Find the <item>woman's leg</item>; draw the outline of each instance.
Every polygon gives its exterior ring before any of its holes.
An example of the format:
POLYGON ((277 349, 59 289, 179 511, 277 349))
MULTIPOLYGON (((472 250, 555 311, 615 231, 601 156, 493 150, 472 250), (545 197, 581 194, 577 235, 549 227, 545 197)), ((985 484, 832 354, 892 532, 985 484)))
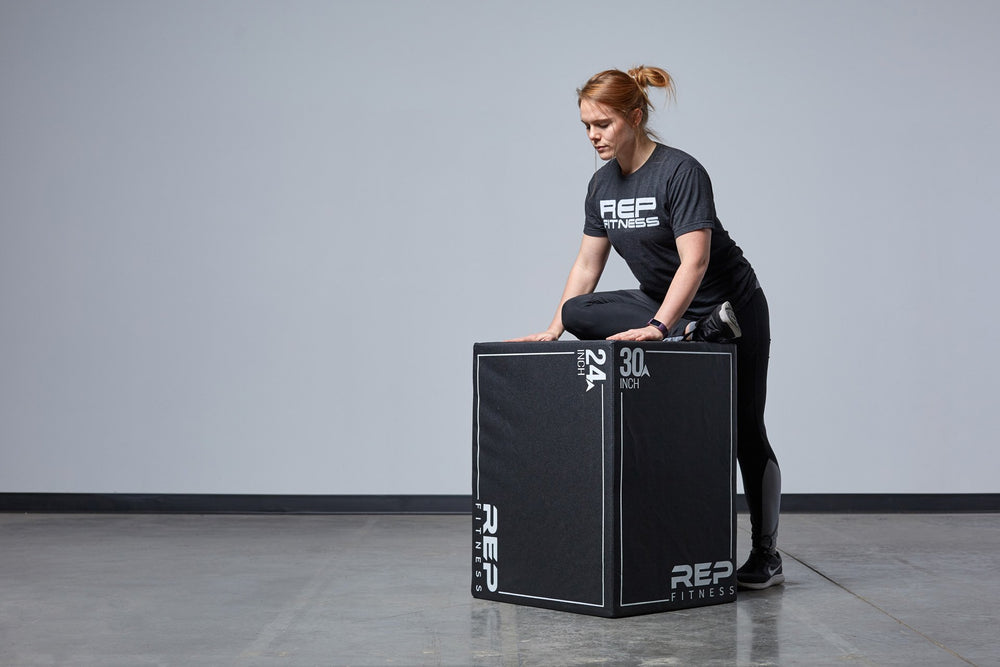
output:
MULTIPOLYGON (((757 290, 750 302, 735 313, 743 335, 734 341, 737 347, 737 455, 750 512, 754 553, 738 574, 742 586, 754 588, 763 588, 783 581, 779 558, 775 552, 780 504, 780 470, 768 440, 764 423, 764 414, 770 342, 769 316, 767 302, 762 290, 757 290)), ((654 315, 660 304, 639 290, 624 290, 583 295, 567 301, 562 310, 563 327, 580 340, 604 339, 618 332, 643 326, 654 315)), ((671 331, 672 336, 683 333, 689 322, 682 320, 671 331)))
POLYGON ((780 508, 780 470, 767 436, 764 419, 770 340, 768 305, 762 290, 758 290, 750 302, 736 313, 743 335, 735 341, 737 348, 737 455, 750 514, 753 550, 771 553, 775 551, 780 508))
MULTIPOLYGON (((639 290, 620 290, 608 292, 600 292, 579 296, 569 300, 564 305, 562 311, 563 325, 567 331, 581 340, 602 340, 614 334, 630 329, 643 327, 655 314, 661 304, 639 290)), ((678 325, 682 331, 687 322, 683 321, 678 325)))

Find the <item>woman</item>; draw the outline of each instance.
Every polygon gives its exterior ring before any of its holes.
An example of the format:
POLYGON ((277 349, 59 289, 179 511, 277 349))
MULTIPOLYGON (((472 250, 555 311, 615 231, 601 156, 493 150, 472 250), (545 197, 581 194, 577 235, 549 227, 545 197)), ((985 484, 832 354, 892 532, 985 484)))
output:
POLYGON ((747 561, 737 572, 738 585, 759 590, 785 581, 776 543, 780 498, 780 470, 767 438, 763 419, 770 340, 768 305, 751 266, 717 218, 710 179, 702 166, 688 154, 657 142, 647 126, 651 105, 645 88, 651 86, 673 91, 673 81, 664 69, 641 66, 628 71, 608 70, 595 75, 577 92, 581 118, 593 147, 606 164, 591 177, 586 201, 584 235, 553 320, 545 331, 516 339, 520 341, 553 341, 567 331, 583 340, 604 339, 638 341, 657 341, 680 335, 702 340, 734 339, 737 349, 737 454, 751 516, 753 549, 747 561), (612 247, 623 257, 639 282, 639 289, 594 293, 612 247))

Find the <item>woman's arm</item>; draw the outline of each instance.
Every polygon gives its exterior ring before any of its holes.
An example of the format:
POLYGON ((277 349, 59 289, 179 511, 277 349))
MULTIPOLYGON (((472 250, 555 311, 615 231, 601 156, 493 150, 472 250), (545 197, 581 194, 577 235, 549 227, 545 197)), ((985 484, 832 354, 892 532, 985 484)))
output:
POLYGON ((577 257, 571 269, 558 307, 551 323, 545 331, 514 339, 510 342, 541 341, 556 341, 564 331, 561 315, 563 304, 573 297, 593 292, 597 285, 605 267, 610 253, 611 245, 607 237, 599 237, 584 235, 577 257))
MULTIPOLYGON (((676 241, 681 263, 654 318, 670 329, 679 321, 692 302, 706 271, 709 261, 711 245, 711 229, 701 229, 678 236, 676 241)), ((664 337, 663 333, 657 328, 651 325, 641 328, 628 330, 609 337, 610 340, 657 341, 664 337)))

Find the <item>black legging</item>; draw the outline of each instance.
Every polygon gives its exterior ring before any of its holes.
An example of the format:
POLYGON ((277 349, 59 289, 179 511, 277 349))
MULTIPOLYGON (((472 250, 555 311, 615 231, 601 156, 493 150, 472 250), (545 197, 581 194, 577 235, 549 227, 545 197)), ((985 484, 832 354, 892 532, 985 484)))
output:
MULTIPOLYGON (((735 311, 743 335, 734 342, 737 348, 737 454, 751 519, 753 547, 775 549, 780 506, 780 470, 767 437, 764 419, 770 340, 768 304, 762 290, 758 288, 747 304, 735 311)), ((661 304, 638 289, 582 295, 566 302, 562 310, 562 322, 567 331, 582 340, 598 340, 628 329, 644 327, 661 304)), ((670 335, 680 335, 688 322, 683 320, 670 330, 670 335)))

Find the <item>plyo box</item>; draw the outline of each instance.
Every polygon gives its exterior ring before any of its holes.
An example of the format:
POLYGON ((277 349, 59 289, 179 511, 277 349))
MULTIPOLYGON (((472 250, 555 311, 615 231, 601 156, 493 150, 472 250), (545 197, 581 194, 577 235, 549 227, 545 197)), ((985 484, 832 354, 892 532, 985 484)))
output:
POLYGON ((472 596, 479 598, 608 617, 618 617, 730 602, 736 600, 735 561, 736 367, 735 346, 703 343, 627 343, 616 341, 559 341, 543 343, 480 343, 474 344, 472 596))

